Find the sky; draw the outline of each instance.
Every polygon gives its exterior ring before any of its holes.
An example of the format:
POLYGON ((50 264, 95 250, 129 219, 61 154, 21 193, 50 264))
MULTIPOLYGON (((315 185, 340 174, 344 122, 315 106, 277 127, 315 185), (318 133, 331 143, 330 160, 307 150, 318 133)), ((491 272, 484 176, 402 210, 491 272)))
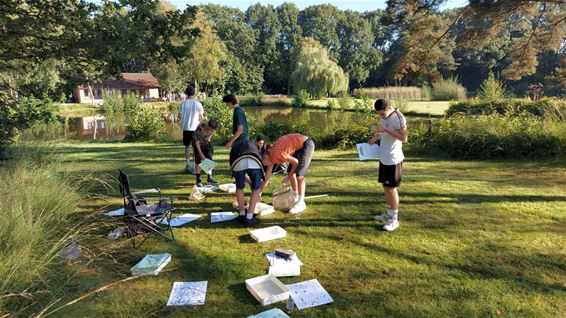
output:
MULTIPOLYGON (((333 5, 342 10, 350 10, 363 12, 378 9, 384 9, 386 6, 386 0, 358 0, 356 1, 340 0, 278 0, 168 0, 182 10, 187 4, 193 5, 211 3, 234 7, 237 7, 244 11, 251 5, 258 3, 265 5, 270 4, 277 6, 285 2, 292 2, 301 10, 311 5, 328 3, 333 5)), ((442 9, 444 9, 464 6, 468 1, 466 0, 448 0, 442 9)))

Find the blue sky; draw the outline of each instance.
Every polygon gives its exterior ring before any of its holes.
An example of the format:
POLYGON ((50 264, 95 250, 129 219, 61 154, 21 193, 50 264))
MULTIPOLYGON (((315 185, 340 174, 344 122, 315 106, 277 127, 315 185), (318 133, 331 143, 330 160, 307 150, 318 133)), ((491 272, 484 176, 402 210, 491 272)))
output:
MULTIPOLYGON (((291 2, 297 5, 300 10, 311 5, 329 3, 334 5, 342 10, 347 10, 347 9, 361 12, 374 10, 378 8, 384 9, 386 7, 385 0, 359 0, 355 1, 341 0, 342 1, 334 0, 300 0, 295 1, 275 0, 206 0, 168 0, 173 4, 182 9, 188 4, 194 5, 199 4, 213 3, 223 5, 240 8, 241 10, 245 10, 251 5, 256 3, 267 4, 271 4, 275 6, 279 5, 285 2, 291 2)), ((442 9, 449 8, 460 7, 464 5, 469 1, 466 0, 448 0, 442 9)))
MULTIPOLYGON (((237 7, 244 11, 251 5, 258 3, 265 5, 270 4, 277 6, 285 2, 293 2, 300 10, 312 5, 329 3, 337 7, 342 10, 352 10, 361 12, 370 11, 377 9, 384 9, 386 6, 386 0, 360 0, 356 1, 340 0, 287 0, 167 0, 182 10, 187 4, 194 5, 211 3, 233 7, 237 7)), ((443 9, 461 7, 468 3, 468 0, 449 0, 440 8, 443 9)), ((101 0, 93 0, 89 1, 100 4, 101 0)))

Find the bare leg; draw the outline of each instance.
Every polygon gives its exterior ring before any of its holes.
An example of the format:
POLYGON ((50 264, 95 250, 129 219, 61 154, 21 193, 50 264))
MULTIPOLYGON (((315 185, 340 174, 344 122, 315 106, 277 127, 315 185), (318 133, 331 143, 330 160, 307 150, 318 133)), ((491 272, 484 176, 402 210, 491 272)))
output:
POLYGON ((251 194, 249 205, 249 212, 255 214, 255 207, 260 197, 260 191, 259 189, 257 190, 253 190, 251 194))
POLYGON ((289 180, 291 185, 291 188, 294 190, 292 191, 298 192, 298 189, 297 178, 296 174, 293 174, 289 176, 289 180))
POLYGON ((398 210, 399 206, 399 198, 397 188, 391 187, 385 187, 384 185, 384 191, 386 203, 390 206, 391 210, 398 210))
POLYGON ((187 160, 190 160, 190 146, 185 146, 184 152, 185 156, 186 161, 187 160))
POLYGON ((238 205, 239 211, 241 212, 245 210, 245 206, 244 189, 241 189, 237 188, 236 190, 236 194, 238 205))
POLYGON ((201 173, 201 169, 200 165, 197 165, 195 161, 195 170, 196 174, 200 174, 201 173))
POLYGON ((298 176, 297 179, 297 183, 298 187, 297 191, 299 196, 301 196, 304 198, 306 190, 306 183, 304 179, 304 176, 298 176))

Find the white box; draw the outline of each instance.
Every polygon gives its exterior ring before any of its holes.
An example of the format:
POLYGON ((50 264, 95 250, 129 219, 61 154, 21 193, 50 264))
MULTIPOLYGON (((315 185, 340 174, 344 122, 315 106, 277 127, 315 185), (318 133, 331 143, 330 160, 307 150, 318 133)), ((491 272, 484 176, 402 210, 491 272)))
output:
POLYGON ((236 191, 236 185, 233 183, 230 183, 226 184, 221 184, 218 186, 220 190, 226 192, 231 193, 235 193, 236 191))
POLYGON ((264 306, 276 303, 282 301, 286 301, 290 296, 289 288, 280 282, 281 281, 272 275, 265 275, 245 280, 246 287, 254 297, 264 306))
POLYGON ((273 227, 269 227, 250 231, 250 236, 251 234, 252 238, 258 242, 262 242, 276 239, 286 237, 286 231, 280 227, 278 226, 271 226, 273 227))
POLYGON ((275 211, 274 207, 268 204, 262 202, 258 202, 256 205, 254 211, 255 209, 254 213, 258 214, 261 216, 262 216, 274 213, 275 211))

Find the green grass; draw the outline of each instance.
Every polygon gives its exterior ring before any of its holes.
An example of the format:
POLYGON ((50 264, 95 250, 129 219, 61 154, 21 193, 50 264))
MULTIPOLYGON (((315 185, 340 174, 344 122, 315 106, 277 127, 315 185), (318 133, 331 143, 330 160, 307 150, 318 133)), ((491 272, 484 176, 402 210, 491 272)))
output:
MULTIPOLYGON (((187 195, 195 177, 183 174, 182 148, 178 144, 70 143, 57 148, 68 160, 67 170, 79 174, 94 172, 98 177, 114 176, 118 168, 125 169, 134 188, 159 187, 169 196, 178 197, 177 212, 202 214, 202 218, 183 228, 175 229, 176 242, 168 242, 152 237, 140 251, 131 249, 126 242, 112 243, 104 237, 119 221, 101 215, 105 211, 120 207, 121 201, 114 192, 100 188, 99 193, 115 196, 84 202, 81 208, 87 214, 99 208, 101 217, 108 225, 91 248, 99 255, 88 264, 68 266, 60 269, 73 275, 64 297, 53 308, 106 284, 128 277, 130 268, 146 253, 171 252, 174 258, 166 269, 174 269, 154 277, 146 277, 122 283, 54 313, 58 317, 243 317, 272 308, 260 306, 245 288, 244 279, 266 274, 268 265, 263 254, 278 247, 293 249, 304 263, 300 277, 281 278, 287 284, 317 278, 333 298, 335 303, 292 313, 294 317, 480 317, 492 316, 515 317, 557 317, 566 315, 566 165, 563 160, 533 161, 455 161, 407 155, 401 189, 400 229, 387 234, 371 217, 384 210, 383 191, 377 183, 377 162, 358 162, 355 152, 316 151, 307 182, 307 195, 330 193, 331 197, 307 200, 308 210, 297 216, 278 212, 262 218, 262 226, 279 225, 288 231, 285 239, 254 244, 246 229, 232 222, 210 225, 208 213, 228 209, 235 196, 222 193, 209 194, 204 202, 191 202, 180 199, 187 195), (173 281, 209 280, 205 306, 198 307, 169 308, 165 306, 173 281)), ((216 176, 223 182, 229 181, 226 149, 218 147, 216 158, 221 164, 216 176)), ((282 176, 275 176, 264 199, 270 201, 269 193, 280 183, 282 176)))
MULTIPOLYGON (((443 115, 450 105, 450 101, 407 101, 407 107, 406 111, 419 114, 443 115)), ((337 104, 341 100, 338 98, 324 98, 326 99, 310 100, 309 104, 318 108, 320 107, 322 108, 327 106, 329 100, 334 100, 337 104)), ((352 105, 354 102, 354 100, 361 101, 363 100, 361 99, 352 98, 352 105)))

